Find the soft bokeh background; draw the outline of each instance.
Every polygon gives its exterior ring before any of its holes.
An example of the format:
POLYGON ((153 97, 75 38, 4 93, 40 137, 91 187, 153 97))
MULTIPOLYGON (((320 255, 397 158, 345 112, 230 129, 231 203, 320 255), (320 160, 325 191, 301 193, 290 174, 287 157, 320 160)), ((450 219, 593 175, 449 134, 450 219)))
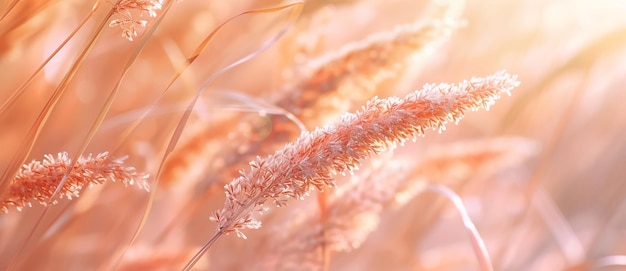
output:
MULTIPOLYGON (((521 156, 515 162, 472 168, 468 176, 457 182, 434 178, 427 181, 445 184, 461 196, 489 251, 496 270, 585 270, 616 263, 618 269, 626 266, 626 195, 626 124, 624 105, 626 78, 626 2, 618 0, 442 1, 306 1, 302 13, 294 14, 294 7, 263 13, 249 13, 231 20, 194 59, 196 48, 218 25, 244 11, 284 5, 281 1, 197 1, 165 2, 156 19, 133 12, 132 17, 149 21, 132 43, 120 36, 121 29, 107 27, 112 1, 4 1, 0 5, 0 101, 3 105, 30 78, 20 97, 0 112, 0 168, 3 172, 2 189, 21 163, 42 158, 44 154, 66 151, 75 157, 86 143, 86 153, 110 152, 117 157, 128 155, 127 164, 152 174, 152 194, 118 184, 108 184, 83 191, 80 198, 46 208, 38 206, 0 215, 0 269, 37 270, 141 269, 163 267, 163 271, 180 268, 216 230, 208 218, 223 202, 222 186, 254 155, 266 155, 294 138, 300 129, 274 104, 295 91, 316 58, 340 50, 342 45, 366 39, 371 34, 391 31, 395 25, 451 18, 460 24, 445 41, 416 56, 400 60, 404 68, 384 82, 370 96, 403 95, 429 82, 454 82, 503 70, 519 75, 521 86, 488 111, 472 112, 457 126, 451 125, 443 135, 432 132, 384 157, 405 166, 422 166, 427 153, 460 141, 512 136, 524 139, 524 144, 509 147, 521 156), (155 178, 172 134, 196 92, 215 76, 197 102, 174 153, 157 183, 155 178), (40 65, 77 28, 77 34, 35 75, 40 65), (102 112, 108 113, 92 138, 87 135, 102 112), (249 55, 254 58, 222 74, 223 68, 249 55), (185 67, 186 59, 194 60, 165 93, 169 81, 185 67), (48 119, 36 124, 46 105, 53 105, 48 119), (57 104, 49 104, 56 90, 60 96, 57 104), (109 109, 105 107, 107 99, 116 91, 109 109), (84 61, 71 69, 84 52, 84 61)), ((477 260, 458 213, 441 195, 424 192, 399 207, 384 209, 378 226, 358 250, 331 255, 330 270, 478 270, 477 260)), ((268 215, 261 230, 247 231, 248 241, 227 236, 219 240, 197 267, 212 270, 255 270, 277 232, 300 214, 315 216, 317 202, 314 196, 268 215)), ((351 102, 316 111, 327 120, 336 119, 339 113, 360 107, 368 97, 356 97, 351 102)), ((367 164, 361 177, 367 178, 368 169, 387 170, 367 164)), ((300 119, 309 130, 317 120, 300 119)))

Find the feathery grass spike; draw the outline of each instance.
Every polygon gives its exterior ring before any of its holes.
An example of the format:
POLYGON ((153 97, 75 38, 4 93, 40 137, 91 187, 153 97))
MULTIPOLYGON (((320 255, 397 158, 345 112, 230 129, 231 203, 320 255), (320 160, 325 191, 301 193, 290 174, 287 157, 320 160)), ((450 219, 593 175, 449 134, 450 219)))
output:
POLYGON ((0 210, 6 213, 9 206, 15 206, 19 211, 28 206, 32 206, 31 200, 35 200, 45 206, 49 203, 56 204, 57 200, 51 198, 67 171, 68 167, 72 167, 71 171, 59 194, 61 198, 71 199, 79 196, 81 189, 86 186, 91 186, 104 183, 105 181, 120 182, 127 186, 134 185, 146 190, 150 189, 147 183, 148 174, 142 174, 137 172, 134 167, 125 167, 123 163, 126 157, 111 159, 107 151, 94 156, 90 155, 80 157, 74 165, 66 152, 61 152, 56 156, 49 154, 45 155, 43 161, 35 160, 28 164, 23 165, 11 182, 7 190, 0 194, 0 210))
POLYGON ((517 77, 502 71, 483 78, 473 78, 457 84, 427 84, 422 89, 409 94, 403 98, 392 97, 383 99, 374 97, 359 112, 346 114, 336 123, 304 133, 293 143, 286 146, 272 155, 263 158, 259 157, 250 163, 251 169, 240 171, 241 175, 225 186, 226 201, 223 209, 217 211, 212 218, 218 225, 218 233, 235 232, 239 237, 246 238, 241 229, 255 229, 261 226, 260 222, 251 217, 254 211, 263 211, 265 202, 270 198, 279 206, 285 205, 288 198, 302 199, 312 190, 335 186, 333 176, 350 172, 357 168, 359 161, 393 147, 397 144, 423 135, 425 130, 432 129, 442 131, 448 121, 458 122, 466 110, 488 109, 503 93, 508 93, 519 84, 517 77))

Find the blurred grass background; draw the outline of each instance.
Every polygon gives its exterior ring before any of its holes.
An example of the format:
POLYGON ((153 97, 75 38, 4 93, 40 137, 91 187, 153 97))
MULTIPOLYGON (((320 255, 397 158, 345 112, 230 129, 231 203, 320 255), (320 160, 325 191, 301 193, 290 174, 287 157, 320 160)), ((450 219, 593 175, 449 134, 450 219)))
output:
MULTIPOLYGON (((523 137, 538 143, 539 151, 529 160, 487 176, 477 175, 451 188, 461 195, 486 243, 496 270, 588 270, 610 262, 623 269, 626 263, 619 255, 626 255, 626 166, 626 122, 624 106, 626 79, 626 2, 617 0, 443 1, 306 1, 299 18, 292 26, 288 11, 243 16, 226 25, 162 98, 157 100, 171 78, 214 27, 245 10, 280 5, 281 1, 183 1, 157 12, 164 19, 142 16, 149 24, 132 43, 121 37, 119 29, 105 26, 44 124, 31 152, 26 155, 22 144, 38 115, 102 22, 106 23, 111 5, 108 1, 5 1, 0 4, 0 102, 5 102, 84 19, 89 18, 77 33, 24 89, 24 94, 0 113, 0 168, 11 176, 10 160, 40 160, 43 154, 66 151, 75 156, 116 84, 121 83, 103 124, 87 147, 87 152, 110 151, 117 156, 129 155, 128 163, 155 176, 168 141, 185 107, 206 80, 229 64, 255 51, 286 28, 288 32, 261 54, 223 74, 213 81, 198 103, 182 137, 182 143, 197 130, 216 134, 209 156, 192 157, 200 171, 191 184, 180 178, 171 188, 153 187, 153 208, 147 209, 149 195, 114 185, 88 190, 78 200, 62 203, 46 211, 40 206, 0 216, 0 269, 5 269, 14 258, 20 270, 60 270, 109 269, 125 250, 146 211, 151 214, 134 244, 146 246, 147 255, 166 248, 187 257, 215 230, 207 218, 223 201, 221 187, 209 188, 201 180, 221 173, 233 178, 220 168, 228 156, 236 160, 241 152, 227 153, 224 145, 244 145, 241 140, 263 143, 278 125, 275 120, 242 111, 272 111, 269 105, 293 89, 285 87, 298 80, 309 61, 374 33, 391 30, 393 26, 441 17, 440 8, 464 23, 442 44, 433 48, 426 57, 411 59, 405 72, 379 90, 378 95, 402 95, 430 82, 454 82, 504 69, 519 76, 521 86, 487 112, 470 113, 458 126, 451 125, 443 135, 432 133, 395 153, 416 160, 431 146, 445 145, 459 140, 505 136, 523 137), (232 111, 232 101, 213 93, 245 93, 234 105, 247 109, 232 111), (130 135, 122 133, 152 105, 156 106, 130 135), (177 220, 176 215, 195 202, 192 218, 177 220), (158 236, 174 218, 173 231, 161 240, 158 236), (131 69, 124 68, 135 52, 140 52, 131 69), (154 26, 155 32, 148 40, 145 34, 154 26)), ((360 249, 333 257, 330 270, 476 270, 475 260, 459 217, 448 203, 438 201, 440 196, 425 193, 400 208, 383 213, 380 225, 360 249)), ((249 270, 253 265, 240 259, 254 259, 255 249, 264 249, 254 238, 262 235, 265 227, 245 241, 229 236, 216 245, 205 265, 213 270, 249 270)), ((276 147, 290 139, 280 138, 276 147)))

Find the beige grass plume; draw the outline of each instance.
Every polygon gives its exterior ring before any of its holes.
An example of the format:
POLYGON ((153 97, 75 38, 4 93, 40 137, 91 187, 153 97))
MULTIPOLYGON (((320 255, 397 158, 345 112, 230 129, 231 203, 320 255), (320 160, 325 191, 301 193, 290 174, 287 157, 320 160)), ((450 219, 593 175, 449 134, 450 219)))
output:
POLYGON ((127 186, 136 185, 145 190, 149 189, 147 182, 148 174, 139 174, 134 167, 127 167, 123 165, 125 157, 112 159, 106 151, 95 156, 90 155, 81 157, 73 164, 66 152, 61 152, 56 157, 50 154, 45 155, 43 161, 36 161, 23 165, 4 192, 0 194, 0 210, 6 213, 9 206, 15 206, 18 211, 27 206, 32 206, 31 200, 35 200, 44 205, 49 203, 56 204, 58 200, 51 198, 70 167, 72 168, 67 179, 61 188, 58 197, 71 199, 79 196, 80 191, 85 187, 103 183, 107 181, 120 182, 127 186))
POLYGON ((367 98, 383 91, 384 84, 400 78, 413 55, 427 52, 448 38, 458 23, 451 21, 436 20, 426 23, 421 22, 396 26, 391 30, 378 33, 356 42, 350 43, 338 50, 312 60, 308 63, 304 76, 293 86, 288 86, 289 91, 278 101, 277 105, 293 113, 307 124, 316 126, 324 122, 328 119, 334 119, 339 111, 346 112, 354 104, 358 105, 365 102, 367 98))
POLYGON ((119 15, 119 18, 112 20, 109 24, 110 27, 119 26, 122 30, 122 36, 130 41, 133 41, 133 37, 137 36, 136 26, 143 27, 147 26, 147 21, 134 19, 131 12, 139 12, 140 17, 144 13, 146 13, 151 17, 156 17, 157 15, 156 11, 162 9, 163 5, 163 0, 108 0, 113 4, 112 13, 119 15))
POLYGON ((288 198, 301 199, 315 189, 322 190, 326 187, 335 187, 333 176, 337 174, 345 174, 357 169, 360 160, 381 152, 407 140, 422 135, 426 129, 444 130, 448 121, 458 122, 466 110, 486 109, 498 99, 502 93, 507 93, 519 84, 515 77, 504 72, 499 72, 484 78, 476 78, 456 84, 427 84, 420 90, 412 93, 403 98, 390 97, 385 99, 373 98, 356 114, 345 114, 337 123, 302 134, 293 144, 289 144, 274 154, 251 162, 249 171, 240 171, 241 175, 225 186, 226 199, 224 208, 216 212, 211 219, 218 223, 218 236, 225 233, 234 232, 239 236, 245 238, 241 230, 259 228, 261 223, 252 217, 254 211, 264 211, 266 200, 271 199, 279 206, 285 205, 288 198))

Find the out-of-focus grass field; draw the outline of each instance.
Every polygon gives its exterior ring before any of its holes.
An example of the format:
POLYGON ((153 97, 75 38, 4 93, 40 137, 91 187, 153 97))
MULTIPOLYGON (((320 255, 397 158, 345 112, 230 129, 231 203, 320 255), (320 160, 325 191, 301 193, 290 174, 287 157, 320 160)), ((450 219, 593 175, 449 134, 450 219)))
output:
MULTIPOLYGON (((488 250, 495 270, 619 270, 626 266, 626 75, 626 2, 620 0, 434 1, 306 1, 299 15, 291 8, 263 13, 246 13, 225 24, 205 48, 200 45, 218 25, 244 11, 284 5, 282 1, 196 1, 165 2, 156 19, 133 12, 133 18, 148 20, 132 42, 121 37, 119 28, 108 27, 110 10, 112 1, 41 0, 23 1, 4 0, 0 5, 0 101, 3 105, 24 83, 23 93, 0 111, 0 171, 5 175, 0 187, 5 190, 20 161, 41 160, 44 154, 66 151, 73 157, 86 145, 85 153, 111 152, 116 157, 128 155, 127 164, 152 175, 150 194, 115 183, 84 190, 79 198, 45 208, 34 202, 32 208, 0 215, 0 269, 22 270, 147 270, 179 270, 215 231, 215 225, 207 218, 223 204, 223 183, 237 176, 237 169, 245 167, 252 156, 269 154, 297 136, 299 127, 287 118, 288 113, 272 105, 299 91, 298 84, 318 57, 341 50, 343 45, 364 40, 373 33, 390 32, 397 25, 441 19, 454 20, 456 26, 448 37, 418 55, 394 60, 404 67, 381 83, 367 96, 351 97, 371 81, 360 81, 314 106, 315 115, 299 119, 310 130, 321 120, 332 121, 342 112, 358 110, 370 96, 402 96, 426 83, 455 82, 503 70, 518 75, 521 85, 487 111, 470 112, 459 125, 450 125, 442 135, 432 132, 363 167, 363 173, 339 178, 339 188, 361 178, 393 177, 393 166, 401 165, 407 170, 428 164, 427 155, 445 151, 447 146, 473 140, 487 147, 492 139, 513 137, 521 140, 506 141, 514 157, 509 161, 493 161, 471 167, 462 162, 425 181, 447 185, 461 197, 488 250), (200 89, 204 89, 162 174, 157 176, 168 144, 186 108, 200 89), (34 73, 56 48, 62 48, 39 73, 34 73), (229 70, 223 68, 249 56, 254 57, 229 70), (91 137, 90 130, 104 111, 103 119, 91 137), (77 32, 63 48, 59 46, 76 28, 77 32), (51 112, 37 125, 38 118, 49 107, 51 112), (170 88, 165 87, 182 70, 170 88), (205 89, 203 84, 214 77, 205 89)), ((380 211, 380 221, 362 245, 351 252, 330 254, 329 270, 478 270, 477 260, 457 210, 437 193, 424 193, 380 211)), ((221 238, 196 267, 203 270, 262 270, 264 259, 294 260, 277 253, 275 239, 297 229, 297 222, 320 211, 317 194, 262 216, 263 229, 246 231, 247 241, 231 235, 221 238)), ((316 101, 315 90, 307 98, 316 101)))

